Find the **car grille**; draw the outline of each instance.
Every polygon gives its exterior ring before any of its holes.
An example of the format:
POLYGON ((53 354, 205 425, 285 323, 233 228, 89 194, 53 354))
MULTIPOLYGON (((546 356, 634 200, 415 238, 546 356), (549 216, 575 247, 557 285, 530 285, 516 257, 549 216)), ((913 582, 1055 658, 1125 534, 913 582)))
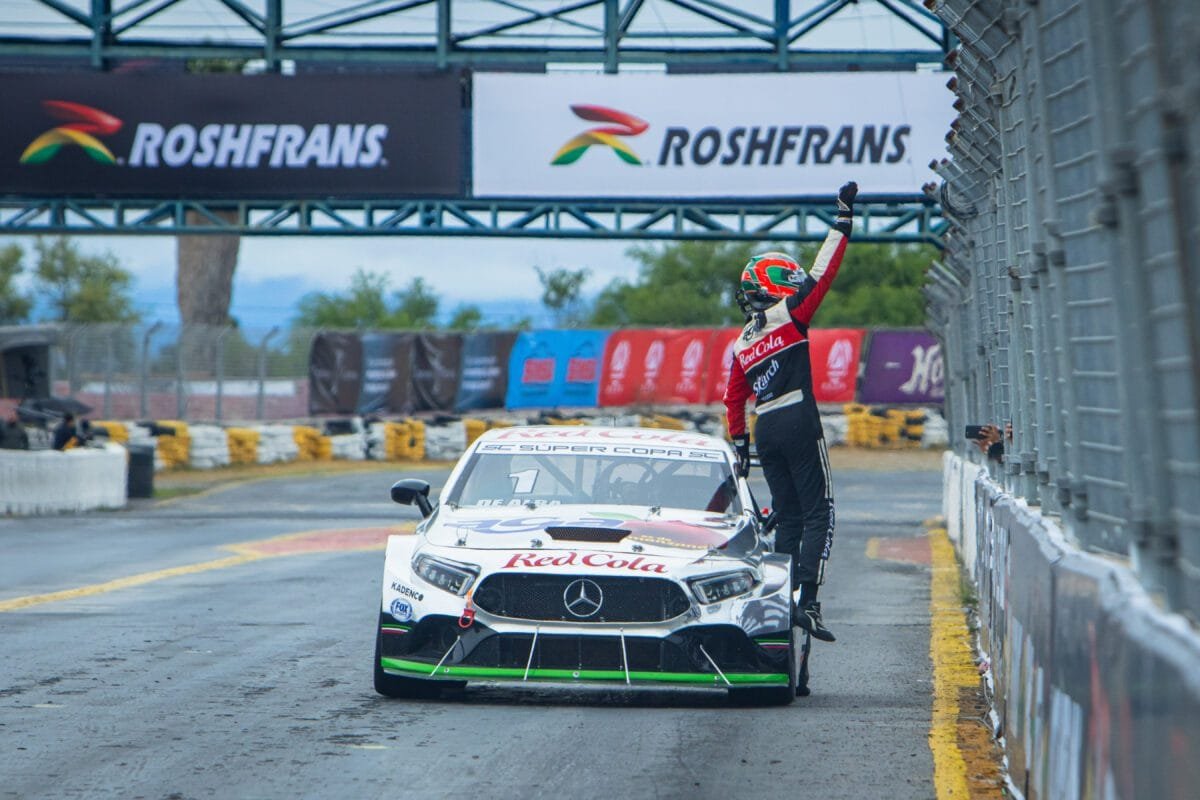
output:
POLYGON ((473 599, 477 607, 491 614, 511 618, 546 621, 589 622, 657 622, 675 618, 690 609, 688 597, 678 584, 664 578, 563 575, 542 575, 515 573, 488 576, 474 593, 473 599), (574 614, 568 607, 568 600, 579 598, 579 581, 589 581, 586 591, 589 602, 574 605, 574 614), (597 600, 600 604, 599 609, 588 615, 597 600))

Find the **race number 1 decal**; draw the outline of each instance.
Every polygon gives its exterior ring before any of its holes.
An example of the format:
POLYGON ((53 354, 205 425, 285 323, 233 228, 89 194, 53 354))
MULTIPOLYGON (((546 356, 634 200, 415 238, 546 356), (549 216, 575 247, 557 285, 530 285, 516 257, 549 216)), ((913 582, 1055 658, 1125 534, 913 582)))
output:
POLYGON ((511 473, 507 476, 515 481, 513 492, 515 494, 528 494, 533 492, 539 470, 535 469, 530 469, 522 471, 511 473))

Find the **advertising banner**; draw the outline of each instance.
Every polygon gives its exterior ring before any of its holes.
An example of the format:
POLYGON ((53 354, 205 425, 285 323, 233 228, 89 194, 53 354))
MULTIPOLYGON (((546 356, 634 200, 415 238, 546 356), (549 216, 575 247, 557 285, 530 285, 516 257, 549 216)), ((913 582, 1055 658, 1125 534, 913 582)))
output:
POLYGON ((368 333, 361 336, 363 359, 363 376, 356 412, 360 414, 407 413, 413 406, 412 371, 414 351, 414 333, 368 333))
POLYGON ((458 412, 469 410, 503 408, 508 381, 509 360, 516 337, 516 332, 483 332, 469 334, 463 338, 460 375, 454 410, 458 412))
POLYGON ((509 362, 509 376, 505 407, 512 409, 562 406, 579 407, 596 407, 600 376, 600 358, 604 352, 608 331, 549 330, 521 332, 516 339, 509 362))
POLYGON ((463 335, 458 333, 414 333, 411 380, 412 384, 412 411, 449 411, 453 409, 458 387, 463 335))
POLYGON ((946 156, 944 137, 954 116, 944 73, 861 72, 734 75, 579 75, 478 74, 473 77, 472 142, 473 193, 478 196, 631 197, 724 197, 755 198, 831 195, 851 172, 867 194, 917 194, 928 179, 928 162, 946 156))
POLYGON ((258 76, 146 74, 58 73, 8 79, 0 99, 0 194, 166 197, 286 197, 460 196, 466 187, 462 158, 466 124, 458 76, 451 74, 258 76))
POLYGON ((707 351, 714 332, 710 329, 684 329, 671 332, 666 342, 665 355, 654 389, 654 401, 672 404, 694 404, 703 402, 707 385, 707 351))
POLYGON ((943 358, 940 344, 932 334, 922 331, 875 331, 870 338, 860 399, 863 403, 899 404, 942 403, 945 395, 943 358))
POLYGON ((310 349, 309 370, 309 414, 347 414, 356 412, 363 377, 363 351, 362 344, 357 334, 334 333, 320 333, 315 336, 310 349))
POLYGON ((840 403, 853 402, 855 397, 862 344, 866 333, 865 329, 810 329, 809 333, 811 366, 813 379, 813 392, 818 403, 840 403))
POLYGON ((655 402, 658 395, 658 386, 666 359, 667 343, 677 331, 666 329, 643 329, 614 332, 608 339, 605 349, 599 396, 599 406, 623 406, 635 403, 655 402))
POLYGON ((708 374, 704 403, 722 403, 731 371, 734 345, 741 332, 742 328, 729 328, 712 331, 708 352, 708 374))

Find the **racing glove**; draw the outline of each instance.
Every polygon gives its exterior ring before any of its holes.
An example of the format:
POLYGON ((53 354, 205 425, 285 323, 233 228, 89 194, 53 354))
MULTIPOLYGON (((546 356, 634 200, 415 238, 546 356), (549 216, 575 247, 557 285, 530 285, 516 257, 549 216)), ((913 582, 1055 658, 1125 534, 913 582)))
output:
POLYGON ((740 477, 745 478, 749 476, 750 468, 749 435, 736 436, 731 438, 737 459, 736 474, 740 477))
POLYGON ((853 206, 858 190, 858 186, 856 182, 851 181, 840 187, 837 197, 837 205, 838 209, 836 221, 834 227, 846 236, 850 235, 852 226, 853 206))

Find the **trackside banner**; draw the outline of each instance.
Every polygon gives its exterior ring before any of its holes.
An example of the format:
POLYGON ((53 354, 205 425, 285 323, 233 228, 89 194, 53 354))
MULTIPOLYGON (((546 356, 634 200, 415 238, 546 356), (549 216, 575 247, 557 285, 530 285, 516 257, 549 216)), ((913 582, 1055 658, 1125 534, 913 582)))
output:
POLYGON ((865 194, 916 194, 929 178, 927 163, 945 155, 944 137, 954 116, 943 73, 869 73, 750 75, 546 75, 478 74, 473 78, 473 191, 476 196, 632 197, 708 196, 748 198, 831 194, 843 181, 854 178, 865 194))
POLYGON ((158 197, 200 197, 461 196, 465 186, 462 157, 466 134, 459 79, 456 75, 350 76, 269 76, 59 73, 7 77, 0 101, 0 193, 158 197))
POLYGON ((545 330, 521 332, 517 337, 510 355, 508 388, 505 403, 509 409, 562 406, 593 407, 597 405, 602 358, 610 331, 545 330))

